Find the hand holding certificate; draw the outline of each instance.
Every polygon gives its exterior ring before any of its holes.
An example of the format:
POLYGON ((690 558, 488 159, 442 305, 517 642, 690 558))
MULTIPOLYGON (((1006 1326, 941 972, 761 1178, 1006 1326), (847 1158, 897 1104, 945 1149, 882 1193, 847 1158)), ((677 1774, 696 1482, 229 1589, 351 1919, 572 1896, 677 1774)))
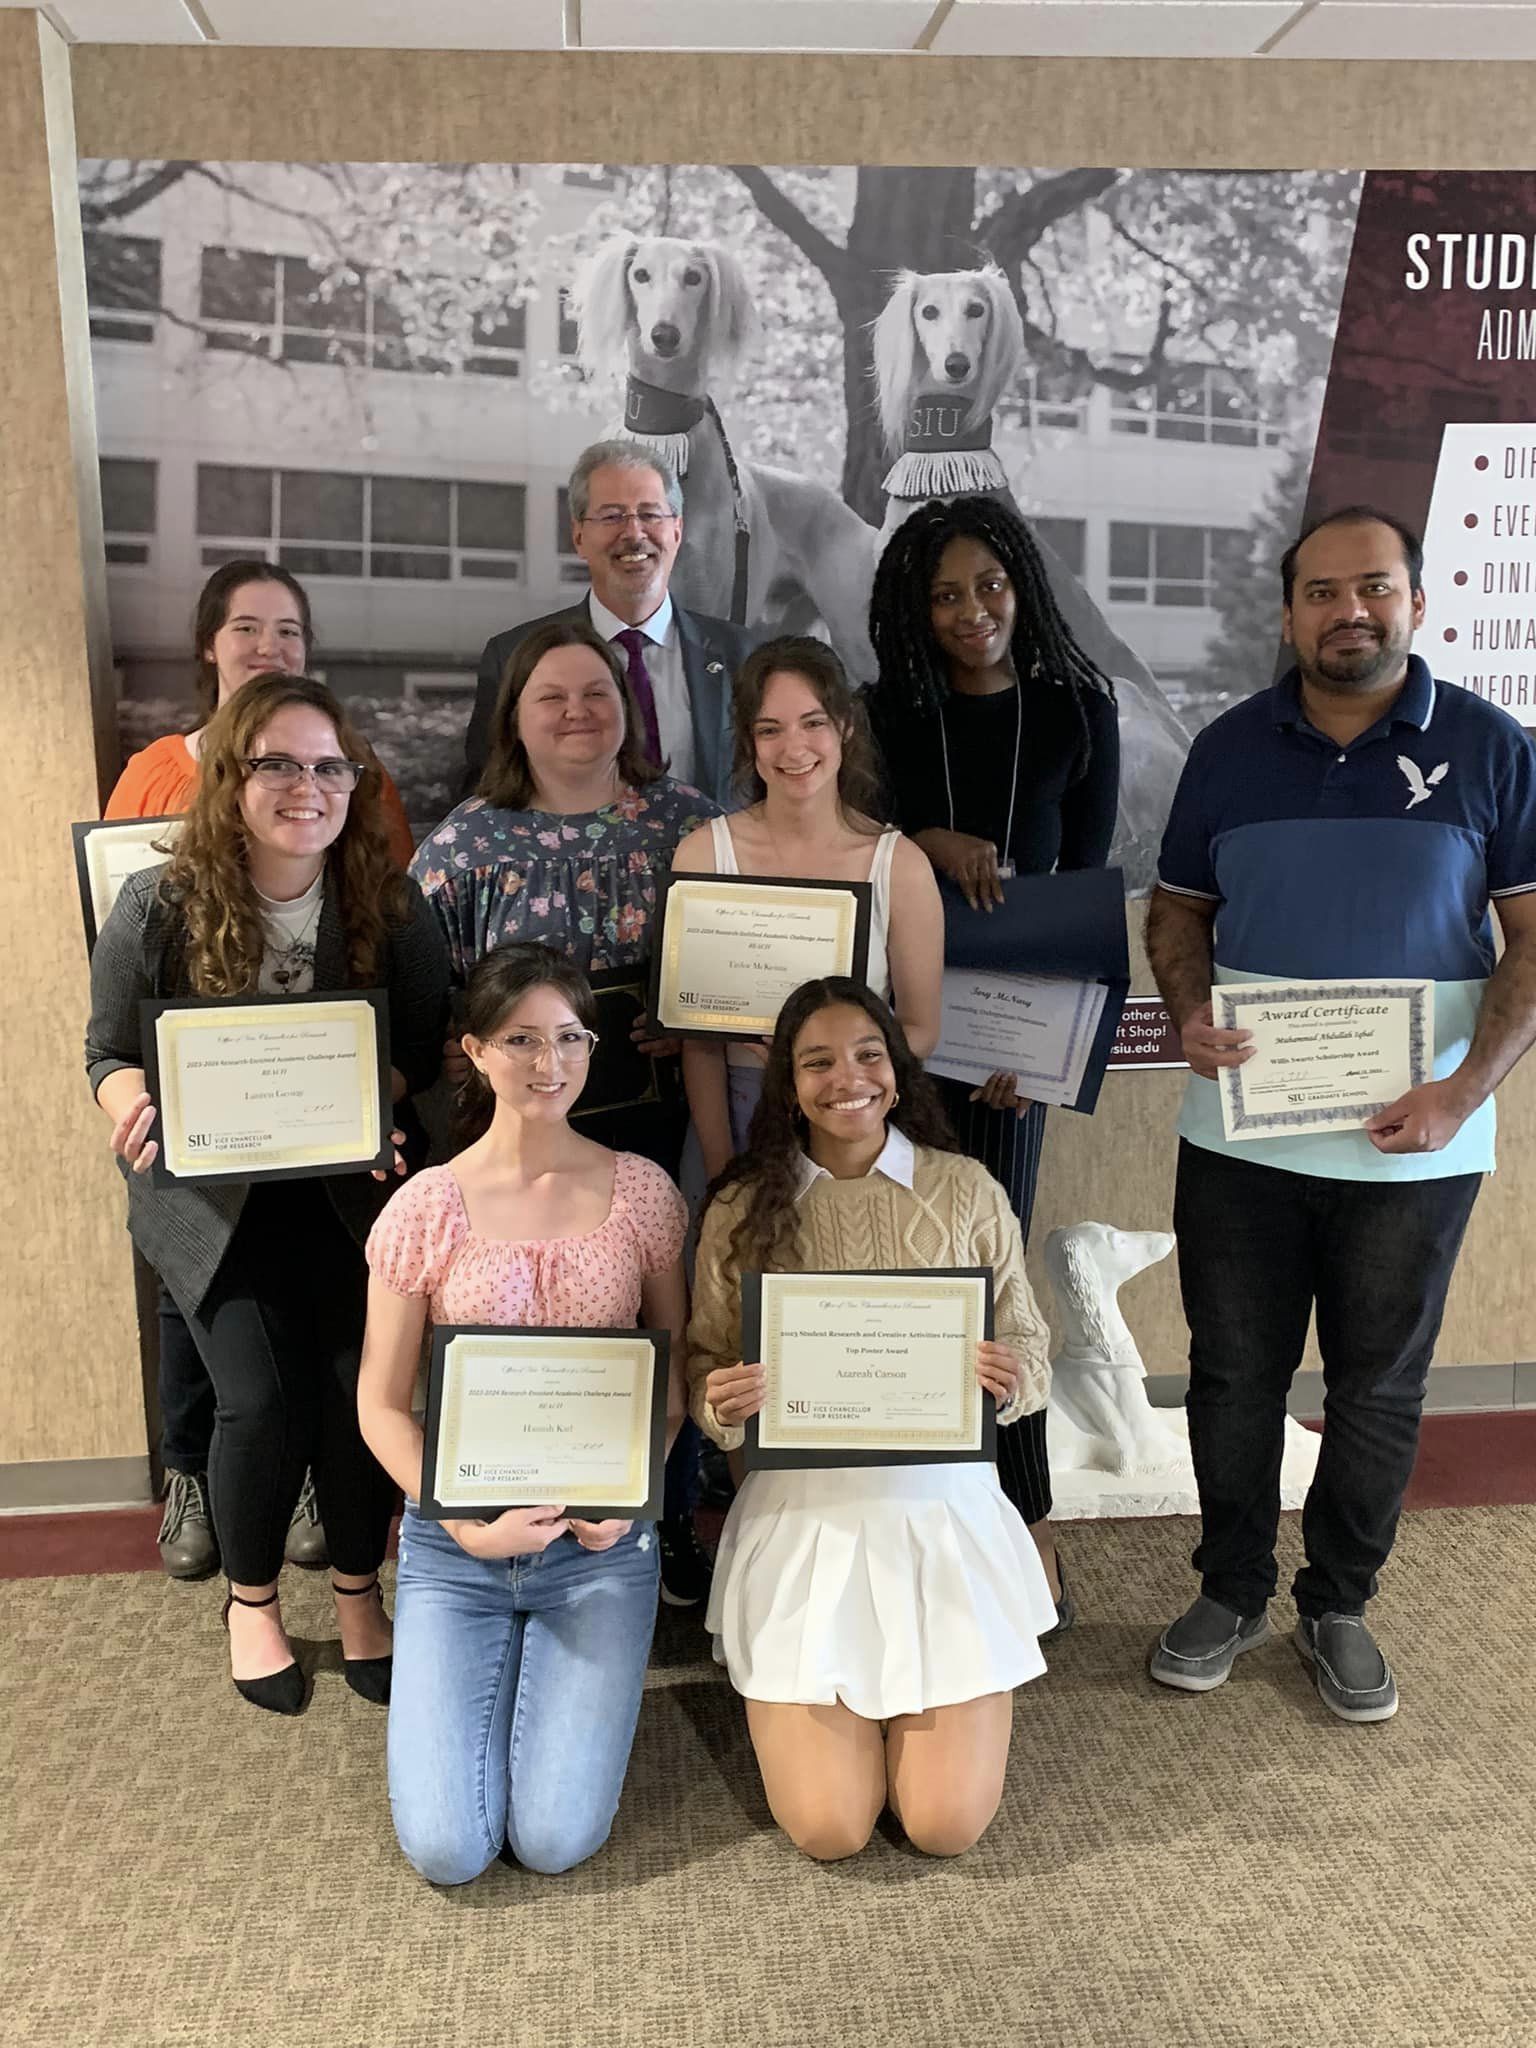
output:
MULTIPOLYGON (((992 1279, 987 1269, 947 1271, 743 1275, 742 1341, 747 1358, 761 1361, 764 1378, 761 1410, 747 1419, 745 1453, 748 1468, 989 1461, 995 1456, 995 1405, 978 1372, 978 1358, 991 1349, 992 1279)), ((988 1356, 984 1376, 1011 1385, 1010 1375, 988 1356)))
POLYGON ((1079 1098, 1107 996, 1105 983, 1040 976, 993 974, 948 967, 943 974, 941 1041, 926 1063, 930 1071, 980 1086, 997 1070, 1014 1074, 1019 1095, 1046 1103, 1072 1106, 1079 1098))
POLYGON ((656 1517, 660 1513, 665 1455, 668 1338, 661 1331, 440 1327, 434 1332, 420 1501, 420 1514, 434 1520, 490 1520, 509 1509, 553 1505, 588 1522, 656 1517))
POLYGON ((663 882, 657 911, 661 935, 654 958, 651 1015, 657 1030, 671 1035, 755 1038, 771 1035, 783 1002, 804 982, 835 975, 866 979, 872 892, 869 882, 832 882, 738 876, 673 874, 663 882))
POLYGON ((1433 1048, 1433 985, 1409 981, 1218 983, 1212 997, 1214 1025, 1223 1030, 1249 1030, 1253 1053, 1241 1066, 1224 1068, 1219 1073, 1224 1133, 1230 1141, 1361 1129, 1379 1111, 1430 1077, 1433 1048))

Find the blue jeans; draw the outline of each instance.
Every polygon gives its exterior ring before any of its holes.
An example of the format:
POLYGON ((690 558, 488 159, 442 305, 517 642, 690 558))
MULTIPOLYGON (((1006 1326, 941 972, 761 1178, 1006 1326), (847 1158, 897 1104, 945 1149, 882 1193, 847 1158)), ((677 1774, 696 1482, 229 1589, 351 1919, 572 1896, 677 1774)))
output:
POLYGON ((607 1553, 587 1553, 567 1534, 541 1554, 496 1561, 473 1558, 438 1524, 422 1520, 408 1503, 400 1537, 388 1743, 388 1783, 396 1833, 407 1860, 432 1883, 455 1886, 477 1877, 508 1845, 523 1867, 546 1873, 564 1871, 595 1853, 610 1833, 632 1745, 656 1611, 659 1557, 652 1524, 640 1523, 607 1553))
POLYGON ((1457 1254, 1483 1176, 1477 1174, 1403 1182, 1340 1181, 1234 1158, 1186 1142, 1180 1144, 1174 1216, 1183 1304, 1191 1335, 1187 1413, 1202 1516, 1201 1540, 1192 1558, 1206 1594, 1245 1617, 1258 1616, 1275 1590, 1280 1468, 1288 1388, 1300 1363, 1314 1307, 1323 1368, 1325 1412, 1319 1464, 1301 1516, 1306 1561, 1292 1587, 1303 1616, 1362 1612, 1393 1544, 1403 1496, 1414 1463, 1427 1375, 1457 1254))

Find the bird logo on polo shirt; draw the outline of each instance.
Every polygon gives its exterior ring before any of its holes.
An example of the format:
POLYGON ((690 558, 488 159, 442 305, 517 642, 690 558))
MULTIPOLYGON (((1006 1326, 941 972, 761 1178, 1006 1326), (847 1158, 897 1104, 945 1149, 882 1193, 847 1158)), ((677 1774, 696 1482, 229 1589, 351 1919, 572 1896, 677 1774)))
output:
POLYGON ((1449 762, 1441 762, 1426 776, 1409 756, 1399 755, 1396 761, 1409 786, 1409 798, 1405 809, 1409 810, 1430 798, 1434 789, 1448 774, 1449 762))

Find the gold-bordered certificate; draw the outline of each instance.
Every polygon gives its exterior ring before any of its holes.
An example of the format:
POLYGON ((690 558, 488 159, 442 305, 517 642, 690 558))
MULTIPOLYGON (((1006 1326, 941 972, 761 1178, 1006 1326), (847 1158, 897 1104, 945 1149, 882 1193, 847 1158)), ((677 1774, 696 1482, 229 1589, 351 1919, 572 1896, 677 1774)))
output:
POLYGON ((160 1147, 151 1171, 156 1182, 229 1181, 342 1173, 392 1165, 387 1000, 382 991, 351 991, 341 994, 144 1002, 140 1011, 147 1088, 159 1111, 154 1131, 160 1147))
POLYGON ((745 1452, 748 1468, 991 1460, 995 1454, 995 1408, 977 1379, 977 1348, 992 1330, 992 1274, 981 1269, 743 1275, 743 1356, 765 1366, 765 1407, 747 1426, 745 1452))
POLYGON ((555 1505, 586 1519, 653 1519, 660 1513, 664 1471, 668 1341, 665 1331, 544 1329, 443 1326, 434 1330, 419 1511, 428 1519, 490 1519, 510 1508, 555 1505))
POLYGON ((869 882, 827 882, 763 877, 672 875, 663 881, 658 908, 660 936, 653 963, 652 1016, 662 1034, 759 1038, 771 1034, 784 1002, 802 983, 830 975, 866 979, 872 892, 869 882))
POLYGON ((169 857, 166 851, 185 820, 173 815, 154 818, 80 822, 71 826, 88 955, 91 951, 125 881, 136 872, 163 865, 169 857))

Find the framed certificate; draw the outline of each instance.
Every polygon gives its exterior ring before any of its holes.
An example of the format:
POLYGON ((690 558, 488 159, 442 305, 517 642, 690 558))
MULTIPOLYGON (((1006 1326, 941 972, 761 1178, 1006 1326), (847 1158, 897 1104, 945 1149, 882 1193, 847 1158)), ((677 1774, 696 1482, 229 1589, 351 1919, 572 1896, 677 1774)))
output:
POLYGON ((145 1002, 140 1007, 146 1086, 159 1112, 154 1132, 160 1146, 150 1170, 155 1185, 302 1177, 393 1167, 392 1118, 387 998, 382 990, 145 1002))
POLYGON ((1224 1133, 1230 1141, 1355 1130, 1409 1089, 1431 1078, 1433 1058, 1433 984, 1395 980, 1220 983, 1212 991, 1214 1021, 1220 1029, 1252 1031, 1254 1054, 1240 1067, 1219 1070, 1224 1133))
POLYGON ((185 821, 179 816, 74 823, 71 828, 88 957, 125 881, 131 874, 164 864, 168 857, 165 849, 185 821))
POLYGON ((650 1011, 659 1031, 671 1035, 756 1039, 771 1034, 784 1001, 801 983, 837 974, 863 981, 867 976, 872 889, 868 882, 831 882, 757 877, 670 875, 662 881, 658 907, 659 942, 653 960, 650 1011))
POLYGON ((667 1333, 639 1330, 544 1329, 443 1326, 433 1332, 419 1513, 428 1519, 488 1520, 511 1508, 554 1504, 587 1519, 654 1519, 662 1513, 669 1344, 667 1333))
MULTIPOLYGON (((572 1114, 576 1118, 663 1101, 663 1085, 654 1060, 639 1050, 631 1035, 636 1019, 647 1010, 650 964, 644 963, 635 966, 595 972, 588 977, 595 997, 599 1043, 592 1056, 585 1086, 572 1114)), ((666 1063, 675 1070, 679 1063, 674 1059, 666 1063)))
POLYGON ((742 1357, 763 1363, 768 1391, 764 1409, 745 1425, 745 1462, 750 1470, 995 1460, 996 1406, 976 1377, 977 1346, 993 1332, 992 1273, 981 1269, 789 1274, 746 1273, 742 1279, 742 1357))
POLYGON ((1020 1095, 1051 1104, 1072 1107, 1079 1099, 1108 993, 1104 983, 1055 977, 987 973, 965 968, 946 968, 943 974, 941 1040, 925 1064, 932 1072, 979 1086, 996 1070, 1015 1073, 1020 1095))

